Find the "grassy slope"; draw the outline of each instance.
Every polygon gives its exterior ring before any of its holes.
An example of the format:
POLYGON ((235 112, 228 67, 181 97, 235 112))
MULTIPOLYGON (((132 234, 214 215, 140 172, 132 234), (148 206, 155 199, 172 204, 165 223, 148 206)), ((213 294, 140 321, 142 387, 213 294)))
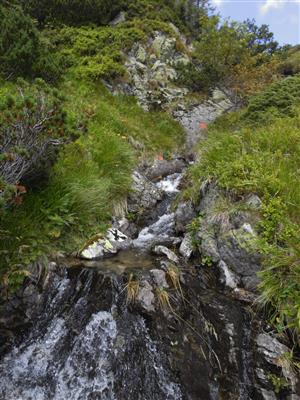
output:
POLYGON ((199 187, 199 181, 209 178, 216 180, 220 186, 241 195, 249 193, 257 193, 263 200, 261 214, 262 220, 258 228, 260 235, 257 245, 258 250, 265 255, 264 270, 261 274, 262 281, 261 286, 263 300, 273 306, 273 317, 279 329, 287 325, 300 329, 300 233, 299 229, 300 199, 299 173, 300 169, 300 100, 298 88, 300 84, 300 77, 294 77, 277 83, 252 100, 247 109, 239 113, 223 117, 210 128, 208 138, 200 146, 200 162, 190 170, 190 174, 193 184, 189 196, 195 195, 199 187))
POLYGON ((8 212, 1 222, 0 265, 2 275, 10 272, 12 284, 19 280, 19 272, 23 265, 28 263, 43 255, 59 250, 74 251, 91 235, 103 231, 109 222, 114 207, 127 195, 130 188, 132 170, 142 157, 153 157, 162 151, 166 156, 183 142, 183 132, 181 127, 164 113, 146 113, 136 104, 135 99, 110 95, 102 85, 89 83, 69 76, 60 89, 67 94, 66 108, 70 122, 79 125, 84 121, 86 125, 86 133, 82 134, 75 142, 66 145, 52 171, 49 182, 37 190, 33 190, 26 195, 23 204, 8 212), (144 149, 138 151, 130 145, 129 136, 145 145, 144 149))

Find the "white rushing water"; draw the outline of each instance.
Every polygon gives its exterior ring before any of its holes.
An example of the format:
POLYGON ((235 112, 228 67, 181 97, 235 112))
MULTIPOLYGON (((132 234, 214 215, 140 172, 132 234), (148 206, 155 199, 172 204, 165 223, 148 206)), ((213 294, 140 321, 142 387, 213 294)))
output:
MULTIPOLYGON (((141 230, 138 236, 138 238, 133 241, 133 246, 136 248, 142 248, 147 249, 151 247, 154 242, 163 242, 167 239, 175 235, 174 229, 175 225, 175 214, 172 212, 170 212, 170 206, 169 206, 166 214, 159 217, 157 221, 141 230)), ((165 192, 169 197, 170 195, 170 201, 174 195, 179 192, 178 188, 181 182, 183 174, 181 173, 176 173, 167 176, 155 184, 156 186, 165 192)))
POLYGON ((137 248, 147 248, 151 247, 154 241, 162 241, 162 242, 174 234, 175 217, 175 213, 169 213, 161 216, 156 222, 149 226, 144 228, 139 234, 137 238, 133 242, 133 246, 137 248))
POLYGON ((113 341, 117 334, 116 325, 111 313, 101 311, 93 315, 83 331, 76 337, 68 357, 64 360, 65 347, 69 333, 64 319, 58 317, 52 321, 45 334, 39 338, 18 348, 13 349, 2 361, 0 371, 1 376, 0 389, 0 398, 4 400, 64 400, 68 399, 72 400, 87 399, 90 393, 98 394, 98 398, 105 400, 113 400, 113 376, 110 365, 110 356, 113 349, 113 341))
POLYGON ((156 186, 167 193, 171 194, 180 192, 179 191, 179 186, 182 179, 182 173, 175 173, 164 178, 158 182, 157 182, 156 186))

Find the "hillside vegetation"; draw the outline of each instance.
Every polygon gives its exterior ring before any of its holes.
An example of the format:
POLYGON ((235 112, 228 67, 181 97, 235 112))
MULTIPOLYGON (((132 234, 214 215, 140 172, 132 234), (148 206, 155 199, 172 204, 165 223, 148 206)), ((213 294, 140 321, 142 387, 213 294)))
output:
POLYGON ((193 185, 192 197, 197 196, 200 182, 208 179, 216 181, 219 186, 232 193, 237 201, 250 193, 256 193, 262 200, 261 221, 257 227, 259 236, 255 244, 258 251, 264 255, 264 271, 260 273, 262 296, 264 302, 273 306, 272 318, 280 330, 287 326, 300 329, 300 249, 299 245, 300 237, 299 223, 300 207, 300 187, 299 182, 300 160, 300 76, 295 76, 276 82, 260 94, 250 100, 248 107, 244 110, 221 118, 209 128, 208 137, 199 147, 201 161, 191 169, 190 174, 193 185))

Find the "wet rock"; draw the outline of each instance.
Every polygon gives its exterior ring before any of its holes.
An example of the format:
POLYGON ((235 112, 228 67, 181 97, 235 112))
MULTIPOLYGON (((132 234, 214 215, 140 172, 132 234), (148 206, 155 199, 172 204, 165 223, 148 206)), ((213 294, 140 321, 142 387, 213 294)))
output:
POLYGON ((262 394, 264 400, 277 400, 277 397, 273 391, 270 391, 262 388, 261 390, 261 394, 262 394))
POLYGON ((158 255, 163 255, 167 256, 168 259, 176 264, 179 263, 179 259, 177 255, 172 251, 166 247, 164 246, 158 245, 160 246, 155 246, 153 252, 158 255))
POLYGON ((143 310, 150 313, 155 311, 155 298, 152 287, 147 280, 142 280, 140 283, 139 291, 137 297, 137 301, 143 310))
POLYGON ((138 212, 146 209, 150 209, 154 207, 163 197, 163 192, 159 189, 149 180, 138 172, 136 171, 133 175, 133 180, 132 191, 129 196, 128 203, 128 212, 138 212))
POLYGON ((231 271, 223 260, 221 260, 218 264, 219 269, 221 273, 221 282, 231 289, 234 289, 238 287, 239 281, 238 277, 231 271))
POLYGON ((131 243, 130 239, 122 232, 119 230, 115 228, 111 228, 107 230, 106 237, 117 251, 119 250, 123 250, 129 247, 131 243))
POLYGON ((245 289, 236 287, 233 291, 232 293, 234 297, 243 302, 253 304, 257 299, 257 295, 256 295, 253 293, 245 290, 245 289))
POLYGON ((259 282, 257 274, 261 269, 261 258, 256 248, 255 243, 256 233, 253 227, 257 221, 251 213, 244 212, 234 213, 230 213, 230 205, 222 212, 218 211, 221 204, 230 204, 230 200, 226 199, 220 189, 215 185, 208 183, 201 190, 202 197, 199 205, 198 210, 203 215, 199 230, 196 236, 199 244, 200 252, 205 255, 211 257, 212 261, 219 264, 221 272, 221 280, 230 287, 234 288, 238 285, 242 285, 246 290, 255 291, 259 282))
POLYGON ((193 247, 192 234, 190 233, 186 233, 188 234, 185 234, 184 238, 180 246, 179 251, 182 256, 186 259, 189 259, 192 255, 193 251, 193 247))
POLYGON ((87 245, 80 253, 80 257, 84 259, 91 260, 98 259, 108 255, 112 255, 117 253, 117 250, 108 239, 104 238, 98 238, 90 244, 87 245))
POLYGON ((165 177, 169 175, 181 172, 184 169, 185 165, 184 161, 179 159, 169 161, 165 160, 156 160, 150 167, 146 169, 145 174, 146 177, 151 180, 156 180, 156 179, 165 177))
POLYGON ((186 232, 187 228, 187 224, 188 226, 196 216, 197 215, 193 205, 192 201, 189 201, 185 202, 180 202, 175 212, 175 228, 177 233, 181 233, 186 232))
POLYGON ((88 244, 84 246, 83 250, 80 251, 79 256, 84 259, 89 260, 94 260, 99 259, 103 257, 116 254, 119 250, 128 248, 131 242, 129 238, 119 230, 114 228, 110 228, 107 232, 105 236, 98 235, 93 239, 88 244))
POLYGON ((258 352, 262 354, 267 362, 281 369, 283 376, 289 384, 292 392, 289 398, 292 400, 298 400, 300 396, 298 396, 300 385, 300 381, 299 377, 293 368, 290 363, 284 362, 284 355, 290 353, 291 350, 285 345, 277 340, 278 339, 271 334, 265 333, 260 333, 256 339, 256 343, 258 348, 258 352))
POLYGON ((127 237, 132 238, 138 233, 138 228, 135 223, 131 222, 126 218, 123 218, 115 220, 113 226, 127 236, 127 237))
POLYGON ((289 352, 289 348, 283 344, 281 343, 274 337, 269 334, 265 333, 262 333, 257 336, 256 342, 258 347, 258 351, 262 353, 268 362, 277 366, 280 366, 280 357, 285 353, 289 352))
POLYGON ((162 288, 168 288, 169 286, 167 283, 166 279, 166 275, 164 271, 160 269, 154 269, 150 271, 151 274, 154 282, 157 287, 162 288))

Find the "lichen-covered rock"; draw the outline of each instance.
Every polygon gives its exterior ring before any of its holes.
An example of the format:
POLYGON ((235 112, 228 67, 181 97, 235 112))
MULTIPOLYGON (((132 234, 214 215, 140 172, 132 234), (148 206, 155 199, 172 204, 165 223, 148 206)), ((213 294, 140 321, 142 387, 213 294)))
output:
POLYGON ((138 212, 142 210, 153 208, 163 197, 163 192, 159 189, 149 180, 139 172, 135 171, 132 176, 133 180, 132 190, 129 196, 128 203, 128 212, 138 212))
POLYGON ((136 299, 139 306, 145 311, 149 313, 154 312, 155 310, 155 297, 153 292, 153 288, 147 280, 142 280, 140 283, 139 291, 136 299))
POLYGON ((146 44, 136 44, 129 53, 125 64, 128 74, 128 82, 125 84, 121 84, 116 87, 115 91, 129 92, 136 97, 140 105, 147 110, 157 107, 162 107, 174 101, 177 101, 182 98, 187 94, 188 90, 182 87, 178 87, 174 82, 177 77, 176 65, 181 64, 187 64, 191 61, 185 51, 178 51, 176 45, 177 39, 166 34, 158 31, 154 33, 154 37, 149 39, 146 44))
POLYGON ((169 288, 169 286, 166 280, 166 272, 160 269, 154 269, 150 271, 150 273, 156 286, 159 288, 169 288))
POLYGON ((213 91, 212 97, 205 101, 200 104, 193 105, 187 109, 186 108, 182 109, 182 107, 177 108, 173 113, 174 118, 180 122, 186 130, 187 134, 187 147, 191 148, 196 145, 197 142, 203 138, 203 129, 201 129, 200 124, 208 124, 214 121, 214 120, 225 112, 233 108, 234 105, 227 95, 218 89, 213 91))

